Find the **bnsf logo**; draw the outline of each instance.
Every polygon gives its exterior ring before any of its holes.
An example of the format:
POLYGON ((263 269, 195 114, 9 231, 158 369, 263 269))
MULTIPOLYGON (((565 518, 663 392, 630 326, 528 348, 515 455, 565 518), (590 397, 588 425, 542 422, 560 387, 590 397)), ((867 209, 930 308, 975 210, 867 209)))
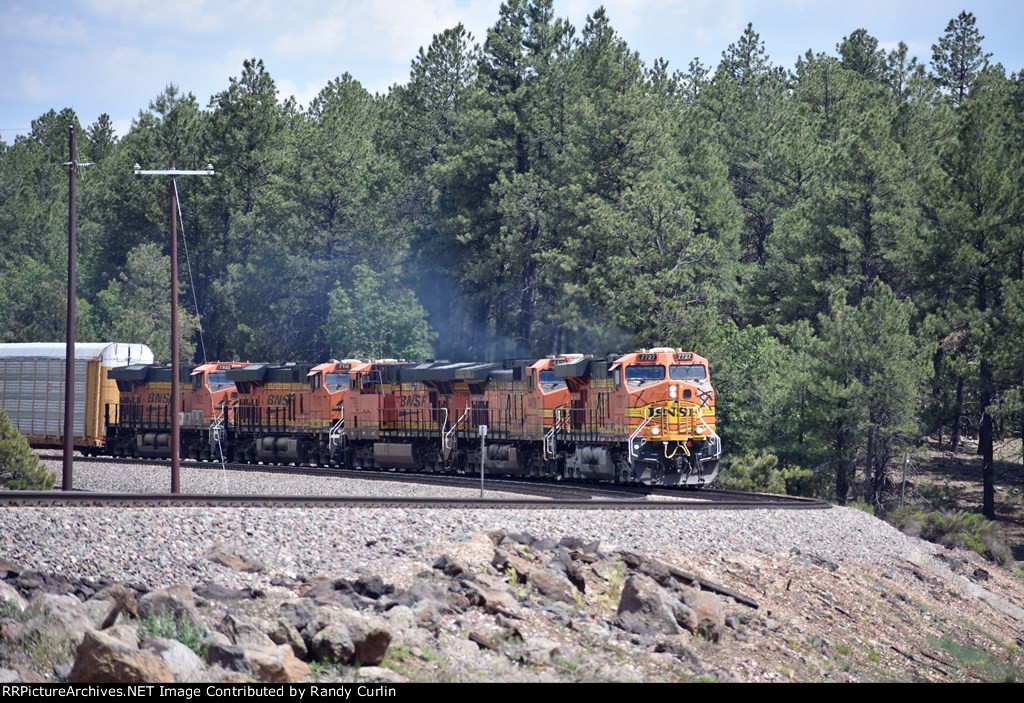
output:
POLYGON ((166 404, 170 402, 170 393, 150 392, 147 396, 147 403, 152 404, 166 404))
POLYGON ((425 407, 428 401, 426 397, 421 395, 404 395, 400 397, 400 407, 405 408, 416 408, 425 407))
POLYGON ((268 405, 287 405, 291 403, 293 399, 293 394, 281 394, 279 395, 270 395, 268 401, 268 405))

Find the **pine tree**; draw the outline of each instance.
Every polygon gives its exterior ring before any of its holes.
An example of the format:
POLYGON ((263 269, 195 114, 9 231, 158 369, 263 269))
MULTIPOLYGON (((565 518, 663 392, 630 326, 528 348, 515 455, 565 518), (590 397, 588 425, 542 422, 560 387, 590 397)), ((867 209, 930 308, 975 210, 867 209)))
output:
POLYGON ((957 17, 949 21, 944 34, 932 48, 932 63, 935 84, 947 94, 947 100, 955 107, 962 105, 971 95, 982 73, 987 66, 992 53, 984 53, 980 44, 984 38, 975 26, 976 19, 972 12, 962 11, 957 17))
POLYGON ((26 439, 12 425, 5 411, 0 410, 0 487, 11 490, 48 490, 53 488, 57 477, 45 468, 41 461, 34 455, 26 439))

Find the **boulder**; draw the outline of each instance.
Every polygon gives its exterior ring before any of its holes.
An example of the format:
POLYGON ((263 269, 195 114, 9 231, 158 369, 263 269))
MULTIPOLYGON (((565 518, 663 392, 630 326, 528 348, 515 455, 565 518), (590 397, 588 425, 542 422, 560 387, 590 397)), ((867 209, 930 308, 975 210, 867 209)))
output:
POLYGON ((204 553, 205 558, 214 563, 222 565, 235 570, 254 573, 262 571, 264 567, 263 562, 243 554, 237 546, 223 543, 216 543, 208 548, 204 553))
POLYGON ((175 682, 180 683, 196 682, 204 680, 205 666, 197 654, 184 644, 179 641, 161 638, 150 638, 142 643, 141 650, 155 655, 160 658, 172 673, 175 682))
POLYGON ((23 612, 28 605, 28 601, 22 596, 18 590, 3 581, 0 581, 0 609, 13 609, 19 612, 23 612))
POLYGON ((273 629, 267 634, 274 643, 278 645, 288 644, 291 647, 295 656, 301 659, 307 658, 308 654, 307 645, 296 627, 289 622, 283 619, 279 619, 273 629))
POLYGON ((314 656, 318 661, 330 663, 342 663, 347 664, 353 661, 356 651, 354 643, 348 629, 342 624, 332 624, 323 628, 312 638, 310 648, 314 656))
POLYGON ((271 638, 266 634, 268 630, 273 630, 274 626, 269 623, 234 613, 227 613, 221 622, 221 628, 230 638, 233 643, 246 649, 259 648, 272 648, 275 644, 271 638))
POLYGON ((251 673, 252 669, 244 649, 235 645, 214 642, 209 645, 206 657, 207 663, 225 670, 247 674, 251 673))
POLYGON ((722 630, 725 626, 725 612, 719 597, 711 593, 703 591, 697 588, 682 588, 681 593, 681 599, 683 603, 690 611, 690 617, 684 622, 679 622, 689 631, 714 641, 718 641, 722 630))
POLYGON ((19 639, 24 641, 30 638, 47 639, 52 642, 69 641, 75 645, 81 643, 86 631, 92 628, 93 624, 81 602, 73 596, 39 593, 30 602, 26 610, 33 616, 19 628, 19 639))
POLYGON ((195 596, 190 587, 182 583, 174 586, 159 588, 148 593, 141 597, 138 602, 138 615, 140 619, 155 618, 163 618, 190 625, 197 629, 204 629, 204 623, 196 608, 195 596))
POLYGON ((567 603, 575 603, 574 594, 575 588, 564 574, 551 568, 532 571, 530 579, 530 586, 542 595, 550 599, 567 603))
MULTIPOLYGON (((387 623, 380 617, 366 615, 352 611, 339 611, 332 614, 331 623, 325 630, 333 628, 343 627, 348 636, 353 648, 352 659, 338 661, 354 661, 363 666, 375 666, 383 660, 392 639, 387 623)), ((323 634, 323 630, 317 636, 323 634)))
POLYGON ((469 571, 465 565, 444 554, 439 557, 433 564, 433 568, 440 571, 449 577, 456 578, 461 576, 469 571))
POLYGON ((665 634, 678 634, 681 630, 677 621, 677 614, 680 604, 671 597, 652 579, 641 574, 634 574, 626 580, 619 602, 617 624, 628 632, 642 635, 665 634))
POLYGON ((279 615, 280 619, 290 624, 300 631, 306 628, 309 623, 316 618, 318 610, 316 603, 312 599, 306 598, 297 598, 282 602, 279 607, 279 615))
POLYGON ((274 648, 251 650, 246 650, 246 656, 254 676, 259 681, 269 683, 295 683, 303 681, 311 673, 308 665, 295 657, 290 646, 286 645, 281 645, 274 648))
POLYGON ((535 567, 534 563, 529 561, 522 557, 502 549, 497 549, 494 553, 491 563, 497 570, 505 573, 511 581, 514 572, 515 578, 526 582, 535 567))
POLYGON ((120 641, 102 632, 90 629, 85 632, 77 653, 68 681, 72 683, 88 684, 93 683, 170 683, 174 681, 174 674, 162 659, 152 653, 129 647, 120 641))

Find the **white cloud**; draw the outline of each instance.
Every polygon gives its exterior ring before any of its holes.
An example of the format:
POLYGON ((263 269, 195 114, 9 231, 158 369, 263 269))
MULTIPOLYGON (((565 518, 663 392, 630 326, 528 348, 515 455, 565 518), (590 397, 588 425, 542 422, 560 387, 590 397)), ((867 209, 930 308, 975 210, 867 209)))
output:
POLYGON ((346 21, 336 17, 330 17, 309 23, 293 31, 290 31, 280 36, 274 43, 274 48, 278 55, 289 58, 302 58, 316 56, 329 56, 339 53, 339 49, 343 49, 348 39, 348 25, 346 21))
POLYGON ((313 99, 315 99, 331 79, 314 80, 306 82, 300 87, 288 79, 276 80, 278 91, 279 100, 283 101, 290 97, 294 97, 301 108, 308 108, 313 99))
POLYGON ((54 92, 40 76, 34 73, 26 71, 21 71, 18 77, 18 87, 21 98, 37 102, 42 102, 51 100, 55 97, 54 92))
POLYGON ((81 0, 87 9, 108 19, 113 18, 123 23, 135 25, 140 24, 173 27, 173 31, 180 33, 207 33, 224 27, 229 8, 226 3, 209 0, 173 0, 169 3, 165 0, 81 0))
POLYGON ((87 25, 80 20, 64 15, 32 14, 20 7, 14 7, 0 14, 0 36, 5 36, 19 42, 30 42, 58 46, 56 45, 80 44, 87 40, 87 25))

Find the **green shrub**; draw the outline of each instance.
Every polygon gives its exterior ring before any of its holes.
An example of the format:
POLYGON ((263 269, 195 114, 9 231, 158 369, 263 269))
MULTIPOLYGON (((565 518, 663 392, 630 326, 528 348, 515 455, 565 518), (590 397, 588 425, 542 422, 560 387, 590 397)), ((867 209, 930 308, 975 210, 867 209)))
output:
POLYGON ((736 490, 781 494, 798 494, 799 484, 813 472, 795 467, 785 468, 778 468, 778 458, 770 453, 763 455, 745 455, 735 458, 731 462, 721 473, 718 480, 721 487, 736 490))
POLYGON ((152 637, 175 640, 185 645, 195 652, 199 657, 205 660, 211 641, 207 632, 184 618, 178 618, 166 613, 161 612, 142 618, 138 624, 138 631, 140 639, 152 637))
POLYGON ((947 510, 927 512, 911 505, 896 509, 887 515, 887 520, 908 535, 915 536, 949 547, 965 548, 976 552, 988 559, 1000 564, 1005 564, 1011 560, 1012 554, 1001 528, 996 522, 988 520, 981 514, 947 510))
POLYGON ((14 428, 5 412, 0 409, 0 488, 20 490, 47 490, 55 487, 56 475, 47 470, 40 460, 34 455, 26 439, 14 428))

